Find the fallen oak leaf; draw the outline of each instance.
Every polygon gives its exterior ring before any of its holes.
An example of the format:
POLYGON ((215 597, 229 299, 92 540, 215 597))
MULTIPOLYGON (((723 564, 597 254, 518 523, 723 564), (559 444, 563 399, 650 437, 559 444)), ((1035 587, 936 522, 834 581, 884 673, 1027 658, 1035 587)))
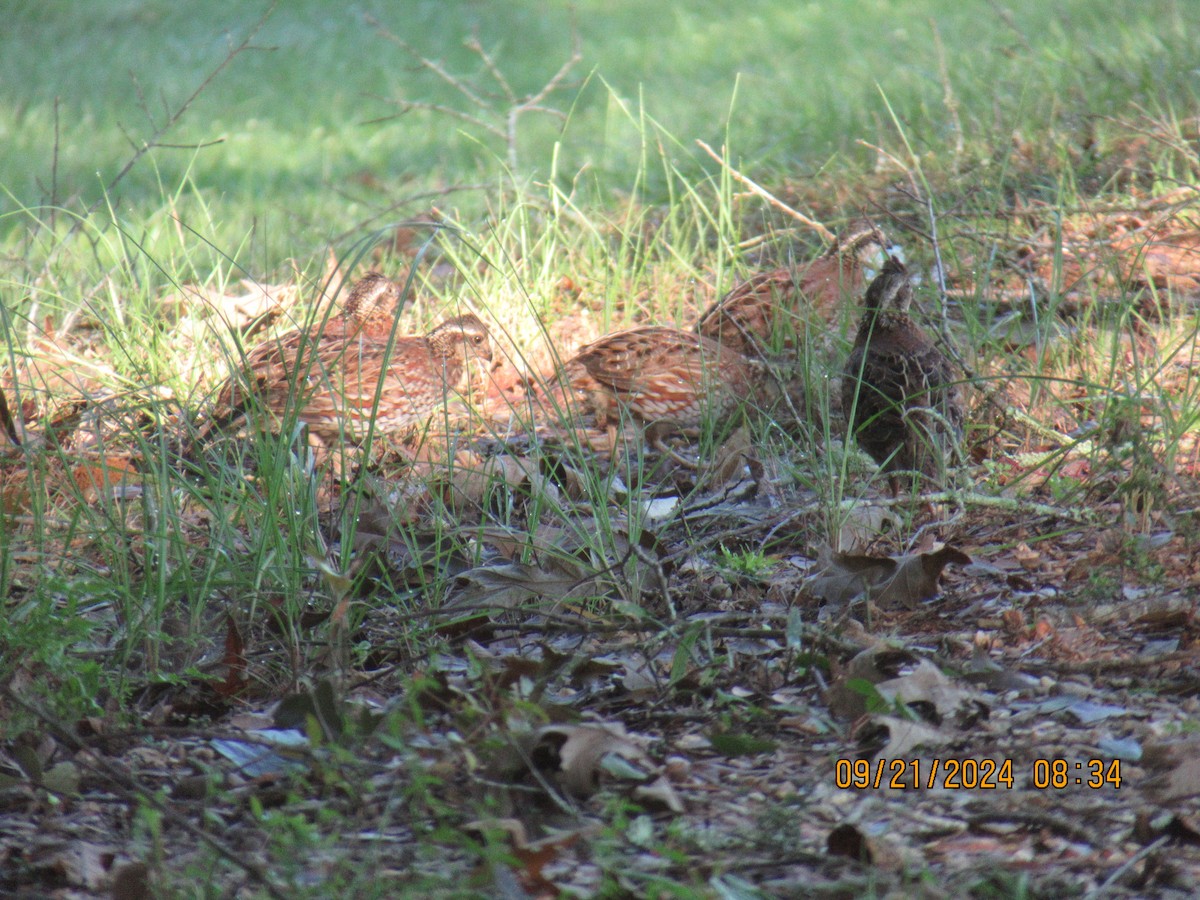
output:
POLYGON ((451 465, 437 466, 429 483, 431 492, 440 497, 449 509, 458 512, 468 509, 482 509, 487 507, 489 500, 492 496, 512 498, 522 492, 528 497, 542 480, 531 462, 507 455, 501 455, 480 459, 460 454, 463 458, 454 460, 451 465))
MULTIPOLYGON (((500 837, 509 845, 512 855, 523 867, 515 873, 521 882, 521 887, 531 896, 559 896, 560 888, 542 874, 546 865, 585 836, 590 835, 594 829, 586 828, 573 831, 559 831, 534 841, 529 840, 525 825, 519 820, 514 818, 478 819, 463 826, 465 832, 479 837, 485 841, 494 836, 500 837)), ((493 861, 492 866, 500 864, 493 861)))
POLYGON ((896 558, 897 567, 893 576, 884 585, 873 588, 871 595, 876 604, 882 607, 894 604, 908 606, 932 599, 938 595, 938 584, 942 570, 949 564, 968 565, 972 561, 969 555, 951 546, 945 546, 938 550, 896 558))
POLYGON ((483 605, 502 608, 514 608, 527 601, 539 599, 562 600, 573 594, 580 594, 595 583, 595 579, 584 571, 582 566, 568 566, 566 559, 559 557, 553 569, 515 562, 473 568, 458 575, 442 608, 473 607, 483 605))
POLYGON ((892 703, 900 702, 921 713, 926 720, 939 724, 961 710, 972 706, 975 701, 973 692, 958 685, 934 663, 927 659, 921 659, 916 667, 895 678, 877 684, 876 688, 884 699, 892 703))
POLYGON ((910 607, 936 597, 941 571, 950 563, 966 565, 971 563, 971 557, 956 548, 945 546, 936 551, 892 557, 879 557, 841 553, 825 554, 825 566, 806 583, 805 588, 810 595, 832 604, 849 602, 866 593, 875 604, 881 607, 894 606, 910 607))
POLYGON ((139 489, 134 483, 140 476, 137 460, 131 457, 114 456, 102 457, 93 462, 84 462, 74 467, 72 475, 81 496, 85 502, 91 503, 103 498, 134 496, 139 489))
POLYGON ((937 727, 892 716, 873 716, 861 722, 853 734, 860 748, 872 757, 881 752, 891 759, 914 758, 918 749, 930 750, 947 744, 951 739, 951 735, 937 727))
POLYGON ((902 704, 930 724, 937 726, 956 716, 960 724, 988 715, 986 707, 969 688, 961 686, 934 663, 902 648, 880 644, 860 652, 838 673, 827 694, 826 699, 834 715, 843 719, 854 719, 866 713, 885 713, 902 704))
POLYGON ((683 804, 661 769, 642 748, 617 730, 599 726, 552 724, 538 729, 525 737, 520 743, 522 765, 536 770, 540 781, 556 784, 568 795, 585 800, 596 793, 603 784, 628 786, 632 798, 675 813, 684 812, 683 804))
POLYGON ((1181 740, 1150 743, 1144 747, 1141 762, 1148 772, 1148 776, 1140 786, 1143 793, 1155 802, 1162 804, 1174 803, 1184 799, 1200 795, 1200 738, 1191 737, 1181 740))
POLYGON ((877 644, 858 653, 838 671, 826 695, 826 701, 835 717, 845 720, 854 719, 869 711, 868 707, 882 709, 886 701, 875 686, 893 681, 916 669, 921 664, 921 659, 908 650, 884 644, 877 644))

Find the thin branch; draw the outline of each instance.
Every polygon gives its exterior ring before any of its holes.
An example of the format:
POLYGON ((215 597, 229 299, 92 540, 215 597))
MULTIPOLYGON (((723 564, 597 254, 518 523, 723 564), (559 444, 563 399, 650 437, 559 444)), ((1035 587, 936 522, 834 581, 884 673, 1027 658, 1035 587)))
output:
POLYGON ((513 106, 518 105, 518 100, 508 81, 500 70, 492 57, 483 47, 477 36, 473 37, 464 42, 465 46, 477 54, 483 62, 485 67, 503 91, 506 98, 513 106))
POLYGON ((566 113, 561 110, 553 108, 537 105, 533 106, 522 106, 516 109, 517 113, 528 112, 533 112, 542 113, 558 119, 562 121, 566 121, 568 117, 566 113))
MULTIPOLYGON (((970 507, 998 509, 1014 512, 1020 512, 1087 525, 1098 524, 1099 515, 1088 509, 1073 510, 1035 502, 1019 497, 995 496, 969 492, 943 491, 918 495, 921 502, 937 504, 959 504, 970 507)), ((903 496, 891 498, 879 498, 871 501, 871 505, 884 507, 903 506, 911 504, 913 498, 903 496)), ((839 508, 844 511, 850 511, 861 505, 860 499, 844 500, 839 508)))
POLYGON ((725 158, 718 154, 706 143, 698 138, 695 142, 713 159, 730 173, 731 177, 748 188, 753 193, 765 200, 772 206, 815 231, 826 241, 833 242, 836 236, 823 224, 804 215, 781 201, 752 180, 731 166, 725 158))
MULTIPOLYGON (((159 146, 158 139, 177 124, 182 117, 196 100, 225 68, 238 56, 252 48, 251 43, 273 13, 277 0, 275 1, 252 27, 240 43, 207 75, 190 95, 169 115, 164 123, 156 129, 152 136, 142 144, 116 176, 106 185, 105 194, 111 193, 119 183, 146 153, 159 146)), ((85 215, 90 215, 104 200, 102 199, 94 202, 85 215)))
POLYGON ((182 144, 166 143, 159 142, 155 144, 155 147, 161 149, 174 149, 197 150, 205 149, 209 147, 216 146, 224 143, 226 138, 222 137, 206 141, 182 144))
POLYGON ((479 57, 486 72, 498 87, 499 93, 482 90, 450 72, 442 63, 427 57, 388 29, 375 17, 367 15, 363 18, 381 36, 402 48, 419 66, 431 72, 482 112, 471 114, 440 104, 402 99, 390 101, 401 108, 401 114, 414 110, 424 110, 439 113, 468 123, 504 140, 508 167, 514 171, 518 168, 518 131, 521 117, 529 113, 547 114, 565 122, 567 115, 562 111, 543 105, 543 101, 562 86, 568 74, 583 59, 578 29, 572 20, 572 54, 537 92, 519 98, 495 58, 475 35, 464 41, 464 46, 479 57))
POLYGON ((146 154, 160 146, 159 139, 174 127, 197 99, 232 61, 246 51, 252 49, 251 43, 273 13, 278 1, 274 0, 237 46, 228 52, 224 59, 213 68, 187 98, 172 112, 168 114, 165 122, 154 130, 150 137, 139 144, 132 141, 134 151, 123 167, 106 185, 100 198, 93 202, 73 223, 65 236, 48 255, 43 268, 43 276, 47 273, 58 252, 67 245, 69 238, 78 231, 97 209, 108 201, 118 185, 146 154))
POLYGON ((490 108, 489 104, 480 97, 464 82, 453 75, 439 63, 424 56, 408 43, 390 31, 377 19, 370 15, 365 15, 365 22, 375 28, 379 35, 396 44, 417 61, 421 67, 425 68, 432 72, 478 107, 485 110, 490 108))
POLYGON ((571 56, 550 79, 537 94, 527 97, 523 105, 528 109, 533 110, 548 96, 558 88, 569 73, 583 58, 579 33, 573 21, 572 30, 573 39, 571 56))
POLYGON ((414 101, 402 100, 394 102, 401 107, 401 112, 395 115, 370 120, 365 124, 376 124, 396 119, 413 110, 422 110, 434 112, 463 121, 487 131, 498 137, 505 138, 507 134, 504 130, 490 124, 478 117, 456 109, 439 104, 421 101, 414 101))

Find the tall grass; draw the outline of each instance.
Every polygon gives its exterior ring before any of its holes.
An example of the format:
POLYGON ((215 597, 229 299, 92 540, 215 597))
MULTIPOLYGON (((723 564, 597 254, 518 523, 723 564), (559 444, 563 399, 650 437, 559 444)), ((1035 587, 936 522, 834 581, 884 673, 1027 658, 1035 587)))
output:
MULTIPOLYGON (((26 373, 14 402, 33 402, 44 421, 75 395, 99 403, 96 442, 54 451, 61 484, 31 483, 28 498, 51 497, 71 508, 70 535, 87 535, 87 552, 66 555, 60 569, 107 572, 106 590, 120 596, 108 626, 123 634, 124 660, 138 647, 151 671, 160 667, 160 640, 172 619, 200 625, 209 601, 234 594, 249 598, 250 609, 264 597, 284 597, 290 615, 321 583, 313 562, 331 557, 322 543, 316 474, 295 447, 293 429, 254 442, 252 478, 217 461, 185 478, 173 457, 173 432, 200 409, 204 393, 239 364, 238 340, 205 303, 184 300, 164 309, 161 284, 199 281, 227 290, 247 274, 240 245, 226 248, 176 224, 177 190, 161 196, 161 210, 136 229, 83 222, 83 241, 53 244, 62 227, 37 229, 28 255, 52 260, 48 276, 31 282, 24 305, 5 319, 8 354, 26 373), (79 488, 71 473, 131 454, 141 460, 141 488, 134 502, 79 488), (39 326, 46 315, 72 326, 76 333, 46 340, 39 326), (57 286, 87 280, 94 286, 82 306, 57 286), (66 392, 57 373, 65 366, 85 374, 66 392)), ((468 306, 491 321, 500 355, 521 372, 546 373, 580 344, 614 328, 652 321, 689 327, 699 309, 730 286, 739 274, 772 259, 807 258, 820 248, 815 239, 784 230, 762 242, 757 216, 725 168, 708 177, 676 163, 684 144, 636 107, 622 106, 628 127, 639 129, 643 161, 614 202, 598 206, 588 171, 567 178, 555 169, 543 185, 518 178, 496 182, 485 218, 430 225, 416 260, 374 255, 366 244, 346 254, 348 265, 380 264, 400 275, 409 265, 416 298, 397 327, 410 334, 468 306)), ((1097 396, 1081 403, 1103 419, 1145 399, 1187 347, 1187 333, 1161 357, 1134 355, 1131 368, 1123 362, 1129 336, 1140 326, 1129 297, 1119 306, 1096 304, 1076 324, 1075 338, 1061 339, 1053 290, 1038 311, 1029 407, 1059 406, 1049 419, 1083 420, 1064 406, 1063 384, 1097 396), (1093 354, 1099 332, 1106 356, 1093 354)), ((862 470, 850 455, 828 452, 839 444, 827 387, 840 362, 815 344, 801 356, 817 431, 786 435, 768 424, 763 434, 800 488, 815 490, 831 515, 820 538, 834 544, 847 487, 862 470)), ((1021 360, 989 360, 992 305, 984 293, 964 299, 954 317, 975 362, 1012 372, 1026 372, 1021 360)), ((285 323, 316 321, 312 301, 327 285, 316 258, 296 272, 299 289, 285 323)), ((1184 405, 1164 395, 1152 398, 1175 442, 1194 425, 1193 387, 1183 387, 1184 405)), ((5 537, 43 547, 62 540, 56 518, 30 499, 34 535, 19 530, 5 537)), ((979 216, 996 217, 1006 207, 999 193, 971 195, 979 216)), ((471 558, 469 533, 433 537, 471 558)), ((590 488, 597 514, 614 491, 603 477, 590 488)), ((630 501, 620 527, 638 530, 642 508, 630 501)), ((341 524, 347 540, 338 566, 347 566, 355 522, 352 516, 341 524)), ((840 326, 844 343, 856 312, 848 306, 840 326)), ((905 214, 918 224, 928 209, 917 202, 905 214)), ((935 194, 940 188, 917 169, 922 191, 935 194)), ((436 597, 446 589, 437 579, 423 588, 436 597)), ((919 165, 920 154, 911 141, 903 151, 919 165)), ((947 260, 954 265, 956 241, 946 241, 947 260)), ((596 558, 614 557, 610 525, 608 546, 596 558)), ((505 440, 510 426, 499 424, 494 436, 505 440)), ((36 467, 29 467, 31 480, 48 477, 36 467)), ((548 497, 531 500, 553 510, 548 497)), ((1001 173, 995 191, 1012 179, 1001 173)))

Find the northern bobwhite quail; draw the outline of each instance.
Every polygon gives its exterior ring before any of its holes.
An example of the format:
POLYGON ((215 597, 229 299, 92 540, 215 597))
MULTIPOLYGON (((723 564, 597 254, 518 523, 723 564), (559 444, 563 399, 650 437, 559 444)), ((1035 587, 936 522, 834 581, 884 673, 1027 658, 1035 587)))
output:
POLYGON ((865 308, 844 373, 842 385, 843 410, 860 447, 888 472, 893 494, 899 491, 899 471, 911 471, 942 480, 962 438, 964 411, 962 395, 950 363, 925 332, 908 316, 914 288, 902 262, 891 256, 866 291, 865 308))
POLYGON ((697 333, 722 343, 726 347, 751 357, 788 347, 814 318, 832 322, 845 297, 861 294, 865 278, 864 270, 888 248, 887 237, 870 221, 862 220, 852 224, 825 253, 805 265, 783 267, 756 275, 736 286, 702 313, 696 325, 697 333))
POLYGON ((609 334, 581 348, 564 366, 559 375, 586 407, 595 411, 599 428, 608 425, 613 436, 618 412, 623 409, 642 426, 651 445, 686 465, 695 465, 665 446, 664 436, 675 433, 697 435, 706 418, 717 419, 730 416, 744 404, 761 398, 765 387, 765 365, 699 335, 666 326, 650 326, 609 334))
POLYGON ((275 417, 282 418, 291 410, 322 443, 342 438, 351 443, 364 439, 373 414, 377 435, 406 434, 427 422, 459 387, 470 359, 491 360, 490 333, 474 314, 450 318, 423 336, 391 336, 401 297, 397 285, 375 272, 355 283, 340 315, 331 316, 319 332, 295 329, 258 346, 245 357, 244 372, 227 380, 216 396, 214 423, 227 423, 243 414, 250 395, 275 417))

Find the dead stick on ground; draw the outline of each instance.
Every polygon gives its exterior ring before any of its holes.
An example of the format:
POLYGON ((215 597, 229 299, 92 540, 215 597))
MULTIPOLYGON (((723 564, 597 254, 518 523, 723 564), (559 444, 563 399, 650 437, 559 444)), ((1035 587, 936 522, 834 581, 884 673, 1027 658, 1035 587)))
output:
POLYGON ((753 193, 761 197, 771 205, 817 232, 825 240, 831 242, 835 241, 835 235, 825 226, 788 206, 756 183, 729 165, 728 161, 718 154, 707 144, 702 140, 697 139, 696 143, 711 157, 727 170, 734 179, 745 186, 753 193))
MULTIPOLYGON (((967 507, 993 508, 1015 512, 1023 512, 1085 525, 1097 523, 1099 517, 1085 509, 1075 510, 1052 506, 1016 497, 999 497, 969 492, 936 492, 920 495, 921 502, 930 503, 955 503, 967 507)), ((871 500, 869 505, 884 507, 902 506, 911 502, 911 498, 903 496, 892 498, 880 498, 871 500)), ((862 505, 863 501, 858 499, 843 500, 839 508, 843 511, 848 511, 862 505)))

